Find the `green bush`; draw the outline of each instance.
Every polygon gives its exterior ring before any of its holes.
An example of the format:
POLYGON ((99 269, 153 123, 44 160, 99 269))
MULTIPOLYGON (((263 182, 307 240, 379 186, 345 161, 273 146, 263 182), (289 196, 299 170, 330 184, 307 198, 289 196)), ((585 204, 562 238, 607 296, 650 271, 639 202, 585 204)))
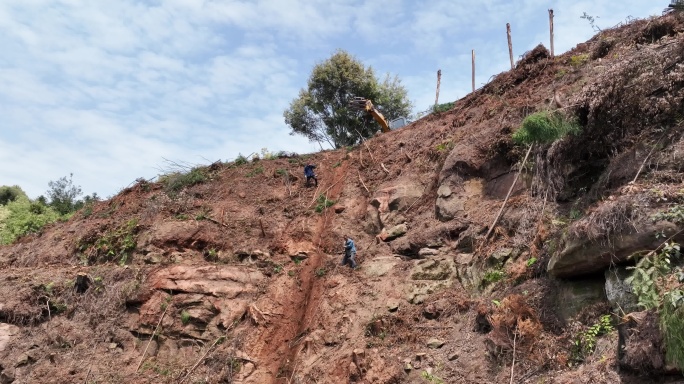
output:
POLYGON ((172 195, 176 194, 185 188, 205 182, 208 178, 208 176, 205 167, 199 168, 194 168, 186 173, 177 172, 167 175, 162 176, 160 180, 165 187, 167 194, 172 195))
POLYGON ((51 207, 30 201, 27 197, 23 196, 6 204, 0 213, 0 244, 11 244, 20 237, 32 233, 37 233, 47 224, 57 221, 60 217, 59 213, 51 207))
POLYGON ((569 134, 576 135, 582 130, 576 120, 567 118, 560 111, 541 111, 528 116, 523 121, 520 127, 513 133, 512 138, 515 143, 522 144, 550 143, 562 138, 569 134))
POLYGON ((249 161, 248 160, 245 156, 240 153, 239 153, 237 157, 234 161, 234 164, 237 166, 245 164, 249 161))
POLYGON ((433 113, 439 113, 448 111, 452 109, 455 103, 453 102, 446 102, 448 103, 437 104, 439 105, 434 105, 432 108, 433 113))

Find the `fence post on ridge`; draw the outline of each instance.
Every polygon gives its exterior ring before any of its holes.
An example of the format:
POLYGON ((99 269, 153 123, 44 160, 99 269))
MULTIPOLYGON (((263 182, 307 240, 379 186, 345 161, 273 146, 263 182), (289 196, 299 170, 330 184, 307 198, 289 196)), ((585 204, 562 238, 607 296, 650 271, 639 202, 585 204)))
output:
POLYGON ((435 107, 439 106, 438 105, 438 102, 440 89, 441 73, 441 69, 440 68, 437 72, 437 81, 436 92, 435 107))
POLYGON ((554 17, 553 13, 553 9, 548 10, 549 14, 549 18, 550 36, 550 52, 551 58, 554 58, 554 44, 553 17, 554 17))
POLYGON ((511 32, 510 23, 506 23, 507 34, 508 46, 510 61, 511 69, 514 69, 514 61, 513 56, 512 45, 511 32))
POLYGON ((475 90, 475 51, 473 48, 472 53, 472 92, 476 91, 475 90))

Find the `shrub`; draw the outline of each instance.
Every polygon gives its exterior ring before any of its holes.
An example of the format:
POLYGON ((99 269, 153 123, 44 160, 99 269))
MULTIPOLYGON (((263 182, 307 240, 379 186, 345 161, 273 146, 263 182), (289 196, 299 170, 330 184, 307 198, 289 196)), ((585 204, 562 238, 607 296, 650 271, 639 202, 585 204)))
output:
POLYGON ((163 176, 160 181, 164 184, 167 194, 172 195, 176 194, 185 188, 205 182, 208 178, 206 171, 206 168, 199 168, 194 168, 186 173, 182 173, 178 172, 163 176))
POLYGON ((240 153, 239 153, 235 160, 234 159, 234 164, 237 166, 245 164, 249 161, 248 160, 245 156, 240 153))
POLYGON ((57 221, 60 217, 59 213, 52 208, 41 204, 32 202, 26 197, 20 197, 16 200, 8 203, 3 208, 3 212, 0 212, 0 244, 10 244, 22 236, 32 233, 37 233, 47 224, 57 221))
POLYGON ((437 104, 439 105, 434 105, 432 108, 433 113, 439 113, 448 111, 452 109, 454 105, 454 102, 446 102, 448 103, 437 104))
POLYGON ((512 137, 513 141, 519 144, 550 143, 564 137, 569 134, 576 135, 581 131, 579 124, 573 119, 568 119, 560 111, 540 111, 526 117, 519 128, 513 133, 512 137))
POLYGON ((320 213, 327 208, 335 204, 335 201, 327 199, 326 195, 320 194, 317 200, 317 204, 315 208, 316 213, 320 213))

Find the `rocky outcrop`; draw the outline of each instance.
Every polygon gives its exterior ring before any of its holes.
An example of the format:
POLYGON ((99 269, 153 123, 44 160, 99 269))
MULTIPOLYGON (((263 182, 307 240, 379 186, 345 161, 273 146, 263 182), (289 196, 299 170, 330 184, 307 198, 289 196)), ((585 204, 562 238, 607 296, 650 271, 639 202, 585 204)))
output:
MULTIPOLYGON (((656 235, 662 234, 669 236, 674 234, 679 230, 677 225, 664 221, 649 224, 638 231, 634 231, 613 235, 602 241, 592 240, 585 238, 575 238, 567 241, 564 249, 551 257, 547 269, 550 274, 557 277, 568 277, 579 276, 603 271, 613 263, 618 264, 627 260, 630 255, 640 251, 649 251, 657 248, 664 240, 656 235)), ((679 239, 684 237, 681 233, 675 240, 679 239)))

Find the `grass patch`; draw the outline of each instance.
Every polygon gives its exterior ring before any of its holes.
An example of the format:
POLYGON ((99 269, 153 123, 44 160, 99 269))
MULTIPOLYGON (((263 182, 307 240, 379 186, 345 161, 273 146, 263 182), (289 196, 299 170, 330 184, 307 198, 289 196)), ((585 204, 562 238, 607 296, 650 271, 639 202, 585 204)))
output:
POLYGON ((548 110, 534 113, 526 117, 519 128, 513 133, 512 137, 513 141, 519 144, 550 143, 562 138, 570 134, 575 135, 581 133, 581 128, 575 119, 568 119, 565 115, 558 111, 549 111, 548 110))

